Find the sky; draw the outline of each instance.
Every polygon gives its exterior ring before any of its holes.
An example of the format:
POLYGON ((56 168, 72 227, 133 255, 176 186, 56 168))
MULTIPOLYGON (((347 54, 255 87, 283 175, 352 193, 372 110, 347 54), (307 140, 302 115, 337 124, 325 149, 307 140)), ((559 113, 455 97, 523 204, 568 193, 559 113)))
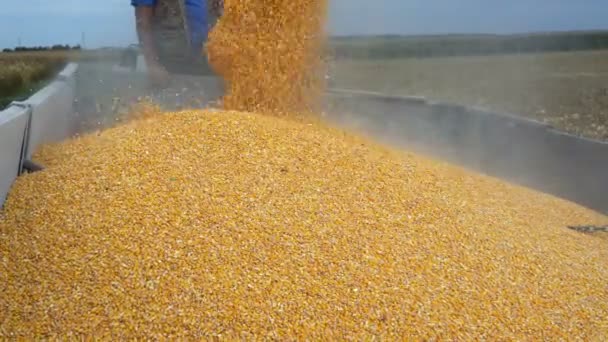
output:
MULTIPOLYGON (((608 0, 459 0, 455 1, 441 0, 330 0, 330 18, 328 26, 330 33, 338 35, 377 34, 415 34, 472 33, 516 33, 536 31, 585 30, 608 29, 608 0)), ((1 0, 3 6, 0 12, 0 48, 13 47, 19 42, 23 45, 79 44, 84 31, 86 47, 91 48, 106 46, 124 46, 136 42, 132 9, 128 0, 1 0)))

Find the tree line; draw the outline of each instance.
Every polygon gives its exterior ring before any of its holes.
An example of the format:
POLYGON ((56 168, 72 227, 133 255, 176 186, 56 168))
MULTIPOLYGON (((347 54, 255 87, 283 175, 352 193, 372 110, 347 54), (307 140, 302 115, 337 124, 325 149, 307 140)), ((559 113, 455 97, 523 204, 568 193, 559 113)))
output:
POLYGON ((433 36, 399 36, 391 35, 367 37, 358 36, 344 37, 335 37, 330 40, 329 53, 337 58, 389 59, 391 58, 464 56, 548 52, 608 49, 608 32, 599 31, 597 32, 574 32, 507 35, 455 35, 433 36))
POLYGON ((77 45, 71 46, 66 44, 66 45, 57 44, 50 46, 33 46, 29 47, 25 46, 19 46, 12 49, 6 48, 1 51, 5 53, 17 52, 21 52, 44 51, 64 51, 77 50, 81 50, 81 46, 77 45))

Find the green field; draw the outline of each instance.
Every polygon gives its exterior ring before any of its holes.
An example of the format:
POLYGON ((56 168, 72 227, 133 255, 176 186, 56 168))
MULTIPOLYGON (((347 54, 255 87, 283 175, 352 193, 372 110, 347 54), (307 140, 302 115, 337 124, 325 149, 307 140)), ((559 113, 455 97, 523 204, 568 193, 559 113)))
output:
POLYGON ((396 95, 418 95, 433 99, 478 106, 528 117, 550 124, 559 129, 578 135, 601 140, 608 140, 608 50, 570 52, 491 56, 427 58, 371 59, 341 59, 334 61, 330 67, 333 87, 375 91, 396 95))

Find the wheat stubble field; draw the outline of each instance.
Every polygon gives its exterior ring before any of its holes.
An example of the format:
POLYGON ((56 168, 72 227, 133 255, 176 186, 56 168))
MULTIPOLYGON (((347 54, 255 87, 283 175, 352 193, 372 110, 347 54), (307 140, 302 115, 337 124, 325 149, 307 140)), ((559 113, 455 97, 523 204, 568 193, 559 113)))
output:
POLYGON ((432 99, 471 105, 528 117, 551 125, 560 130, 593 139, 608 141, 608 50, 587 52, 571 52, 492 56, 388 59, 378 60, 340 59, 333 62, 330 69, 333 87, 374 91, 395 95, 418 95, 432 99))

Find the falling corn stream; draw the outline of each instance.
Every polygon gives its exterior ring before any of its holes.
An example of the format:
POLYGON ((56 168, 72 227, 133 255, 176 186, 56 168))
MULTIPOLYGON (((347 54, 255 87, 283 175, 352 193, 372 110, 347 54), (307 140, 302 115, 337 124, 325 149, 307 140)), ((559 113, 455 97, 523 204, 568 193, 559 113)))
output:
POLYGON ((306 38, 321 35, 326 3, 319 1, 225 1, 225 15, 213 33, 208 47, 215 67, 229 82, 223 110, 133 114, 139 118, 104 131, 41 147, 34 159, 47 167, 44 171, 19 177, 0 215, 0 337, 28 339, 140 339, 410 340, 606 340, 608 336, 608 241, 604 235, 575 233, 566 226, 606 225, 607 217, 562 200, 411 153, 391 149, 310 116, 292 115, 313 111, 321 84, 308 72, 317 68, 319 40, 306 38))

